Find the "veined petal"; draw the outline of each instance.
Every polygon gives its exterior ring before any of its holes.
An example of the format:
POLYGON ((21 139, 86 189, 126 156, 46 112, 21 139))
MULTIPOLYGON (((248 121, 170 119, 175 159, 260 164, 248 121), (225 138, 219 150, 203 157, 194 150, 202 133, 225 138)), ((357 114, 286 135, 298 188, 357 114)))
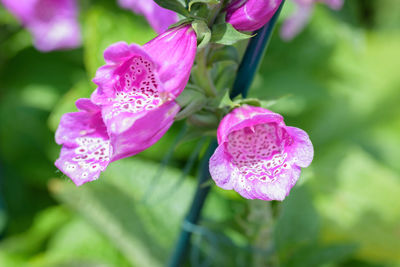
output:
POLYGON ((293 137, 294 141, 289 149, 291 150, 290 154, 294 156, 294 163, 300 167, 304 168, 309 166, 311 164, 314 154, 313 146, 311 142, 307 133, 299 128, 286 126, 285 128, 289 135, 293 137))
POLYGON ((234 131, 240 130, 246 127, 250 127, 258 124, 265 123, 270 123, 274 122, 280 125, 283 123, 283 117, 280 115, 271 111, 258 107, 245 105, 240 108, 235 109, 230 113, 224 117, 219 126, 217 132, 218 142, 221 143, 225 142, 229 134, 234 131))
POLYGON ((214 153, 210 159, 209 164, 210 173, 212 177, 218 186, 224 189, 229 190, 233 189, 234 184, 233 183, 235 180, 233 176, 233 171, 230 161, 230 156, 225 151, 224 144, 217 147, 214 153))
POLYGON ((283 200, 288 194, 297 181, 300 175, 300 167, 306 167, 311 163, 313 156, 313 148, 308 136, 303 130, 293 127, 288 127, 284 124, 282 116, 262 108, 247 106, 242 106, 232 111, 222 120, 218 129, 218 138, 219 146, 210 161, 210 172, 217 185, 225 189, 233 189, 246 198, 251 199, 274 200, 283 200))
POLYGON ((160 67, 158 72, 160 79, 163 84, 163 88, 162 91, 167 92, 177 97, 184 89, 189 79, 192 66, 196 55, 197 47, 197 38, 193 29, 189 26, 180 27, 171 29, 147 43, 143 47, 146 52, 157 62, 160 67))
POLYGON ((245 1, 235 1, 228 7, 227 12, 226 21, 232 25, 236 29, 240 31, 254 31, 259 29, 265 25, 272 17, 278 9, 282 1, 283 0, 247 0, 245 1))
POLYGON ((118 101, 122 95, 126 96, 129 95, 131 100, 135 99, 146 98, 146 95, 159 95, 159 90, 163 86, 159 80, 158 75, 159 65, 139 46, 135 44, 128 45, 123 42, 119 42, 108 47, 104 52, 104 56, 108 64, 99 68, 93 81, 99 86, 94 92, 91 97, 92 101, 97 104, 108 105, 112 102, 118 101))
MULTIPOLYGON (((117 115, 111 119, 106 121, 108 131, 113 149, 113 156, 112 161, 135 155, 148 148, 158 141, 163 136, 173 123, 175 115, 179 112, 179 106, 175 101, 170 101, 156 108, 139 112, 130 112, 123 110, 117 115)), ((103 111, 103 116, 107 116, 108 109, 106 107, 103 111)))
POLYGON ((61 119, 60 124, 56 132, 56 140, 58 144, 63 145, 60 156, 54 164, 78 186, 90 181, 97 179, 102 171, 108 166, 112 154, 112 150, 110 146, 110 141, 104 124, 101 117, 100 108, 92 103, 87 99, 81 99, 77 101, 77 107, 82 111, 65 114, 61 119))

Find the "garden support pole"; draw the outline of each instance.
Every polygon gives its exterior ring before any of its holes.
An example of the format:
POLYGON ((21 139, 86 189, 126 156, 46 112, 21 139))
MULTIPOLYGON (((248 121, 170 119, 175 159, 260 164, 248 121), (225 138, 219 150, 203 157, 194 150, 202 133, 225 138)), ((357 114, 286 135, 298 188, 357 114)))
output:
MULTIPOLYGON (((257 34, 250 40, 236 76, 233 88, 230 95, 232 99, 240 94, 244 97, 246 97, 249 89, 263 57, 272 34, 272 32, 284 3, 283 0, 279 8, 268 24, 254 33, 257 34)), ((203 158, 201 163, 198 183, 196 192, 184 223, 193 224, 197 224, 201 214, 201 211, 211 187, 209 183, 207 183, 210 179, 208 163, 210 157, 211 157, 217 146, 217 141, 213 140, 209 146, 203 158)), ((170 267, 178 267, 183 265, 189 250, 191 234, 193 234, 184 227, 182 227, 178 240, 168 265, 170 267)))

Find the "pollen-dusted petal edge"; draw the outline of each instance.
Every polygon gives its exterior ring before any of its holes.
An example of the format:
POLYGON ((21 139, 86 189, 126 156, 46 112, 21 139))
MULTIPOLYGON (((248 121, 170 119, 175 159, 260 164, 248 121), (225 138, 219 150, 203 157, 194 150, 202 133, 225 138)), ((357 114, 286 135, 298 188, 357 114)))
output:
POLYGON ((243 106, 230 112, 221 122, 218 129, 218 147, 209 162, 210 173, 217 185, 224 189, 233 189, 246 198, 251 199, 274 200, 283 200, 288 194, 297 181, 300 175, 301 167, 306 167, 311 163, 313 156, 313 146, 308 136, 303 130, 293 127, 289 127, 284 124, 282 116, 262 108, 247 106, 243 106))

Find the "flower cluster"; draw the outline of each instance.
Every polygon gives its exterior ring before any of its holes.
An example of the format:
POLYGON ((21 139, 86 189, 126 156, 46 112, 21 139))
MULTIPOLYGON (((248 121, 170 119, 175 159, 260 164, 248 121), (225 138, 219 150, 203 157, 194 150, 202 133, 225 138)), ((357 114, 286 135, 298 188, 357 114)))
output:
MULTIPOLYGON (((79 112, 64 114, 56 133, 56 142, 62 146, 60 156, 55 165, 78 186, 90 181, 96 180, 112 161, 135 155, 148 148, 158 141, 171 126, 182 107, 176 101, 188 83, 196 55, 198 37, 189 23, 184 23, 179 26, 168 30, 142 46, 120 42, 111 45, 104 52, 105 65, 99 68, 93 81, 98 86, 89 99, 79 99, 76 103, 79 112)), ((219 187, 237 192, 247 199, 283 200, 299 178, 301 169, 309 165, 313 157, 313 147, 307 134, 301 129, 286 126, 281 115, 265 109, 244 104, 229 106, 231 111, 220 122, 217 133, 219 145, 209 162, 209 168, 211 176, 219 187)), ((245 1, 236 0, 230 3, 225 11, 227 23, 231 23, 236 30, 251 31, 259 29, 270 20, 281 4, 281 0, 245 1)), ((119 0, 120 4, 144 15, 151 21, 162 14, 173 14, 144 1, 119 0)), ((203 62, 204 66, 196 66, 197 70, 207 68, 206 62, 198 60, 197 65, 203 62)), ((156 28, 161 31, 166 26, 153 21, 156 28)), ((209 104, 214 106, 216 102, 212 99, 209 104)), ((189 101, 195 101, 194 97, 189 97, 189 101)), ((218 99, 219 95, 209 97, 218 99)), ((219 109, 219 104, 213 108, 219 109)))

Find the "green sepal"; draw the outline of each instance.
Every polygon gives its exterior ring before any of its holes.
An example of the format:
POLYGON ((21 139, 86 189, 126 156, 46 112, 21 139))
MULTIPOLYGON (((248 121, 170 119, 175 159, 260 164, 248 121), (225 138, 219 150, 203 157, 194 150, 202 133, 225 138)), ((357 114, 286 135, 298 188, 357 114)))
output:
POLYGON ((211 50, 208 56, 208 60, 207 61, 210 65, 217 62, 226 61, 232 61, 236 63, 239 63, 239 54, 236 48, 232 46, 224 46, 211 50))
POLYGON ((199 3, 206 4, 210 4, 215 5, 213 4, 218 4, 221 2, 218 0, 190 0, 188 6, 188 10, 191 11, 191 8, 193 4, 199 3))
POLYGON ((218 127, 219 121, 218 117, 214 114, 210 112, 198 112, 200 113, 191 114, 193 115, 189 116, 187 122, 191 125, 196 126, 200 128, 216 129, 218 127))
POLYGON ((239 99, 234 101, 234 103, 241 106, 244 105, 248 105, 253 106, 260 107, 262 106, 262 102, 258 99, 254 98, 246 98, 244 99, 239 99))
POLYGON ((175 23, 169 26, 168 29, 169 29, 181 26, 187 24, 191 23, 194 19, 192 18, 185 18, 183 19, 182 19, 175 23))
POLYGON ((207 100, 203 92, 199 90, 195 87, 189 86, 187 86, 184 91, 180 94, 176 101, 181 108, 180 112, 175 116, 175 120, 181 120, 191 115, 200 110, 207 104, 207 100))
POLYGON ((185 0, 154 0, 158 5, 162 7, 176 12, 184 16, 189 16, 189 13, 187 9, 186 10, 186 5, 185 0))
POLYGON ((205 21, 201 20, 194 20, 192 23, 192 27, 196 33, 198 41, 198 49, 200 49, 204 47, 210 42, 211 38, 211 31, 207 25, 205 21))
POLYGON ((239 41, 248 39, 254 36, 242 33, 236 30, 231 24, 227 23, 221 23, 213 26, 212 31, 212 33, 211 42, 226 45, 232 45, 239 41))

